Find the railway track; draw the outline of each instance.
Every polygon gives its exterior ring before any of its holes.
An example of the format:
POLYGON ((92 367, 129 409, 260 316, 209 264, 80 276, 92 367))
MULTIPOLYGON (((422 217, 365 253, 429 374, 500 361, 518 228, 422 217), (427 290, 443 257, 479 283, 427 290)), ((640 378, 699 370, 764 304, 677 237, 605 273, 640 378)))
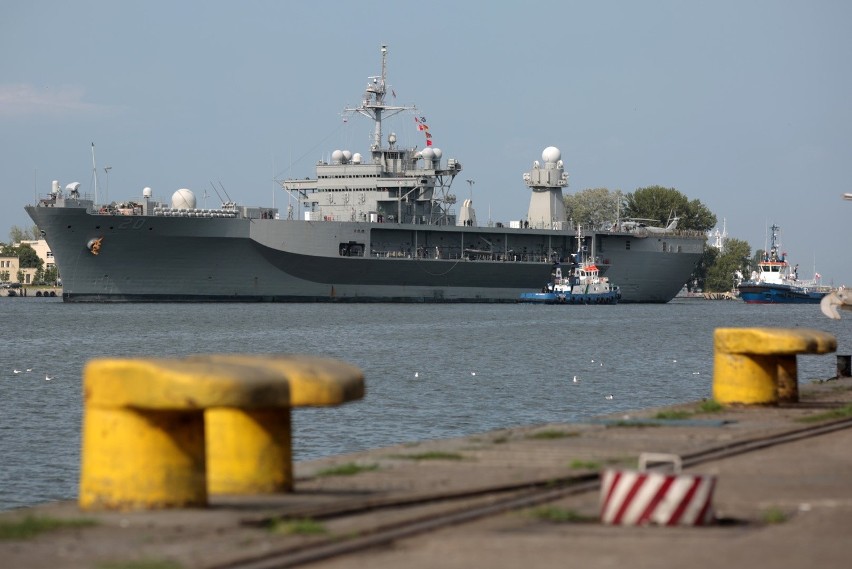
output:
MULTIPOLYGON (((383 523, 377 523, 343 538, 337 535, 270 551, 263 555, 211 567, 211 569, 273 569, 300 566, 388 544, 400 539, 484 518, 548 503, 570 496, 599 491, 601 479, 597 473, 553 479, 529 481, 516 484, 484 487, 471 491, 436 493, 417 497, 377 499, 309 508, 288 512, 285 519, 310 519, 328 522, 381 512, 404 512, 383 523)), ((769 435, 742 439, 719 445, 681 456, 684 469, 771 447, 831 433, 852 427, 852 419, 843 419, 769 435)))

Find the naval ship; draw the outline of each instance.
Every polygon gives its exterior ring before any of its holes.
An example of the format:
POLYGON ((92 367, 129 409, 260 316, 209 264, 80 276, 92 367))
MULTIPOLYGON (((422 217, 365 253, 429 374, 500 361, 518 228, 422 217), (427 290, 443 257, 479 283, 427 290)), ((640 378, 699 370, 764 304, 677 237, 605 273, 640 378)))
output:
POLYGON ((463 164, 428 144, 423 148, 398 147, 394 132, 383 138, 382 119, 410 111, 419 130, 429 129, 412 107, 387 103, 387 47, 381 46, 381 75, 370 77, 361 103, 344 111, 368 117, 374 124, 368 156, 337 149, 317 165, 314 179, 287 179, 279 182, 292 201, 283 213, 276 208, 243 206, 229 200, 218 208, 199 208, 190 189, 177 189, 169 204, 155 200, 149 187, 134 201, 102 205, 79 191, 80 183, 62 184, 55 180, 48 196, 25 208, 48 243, 62 279, 65 302, 166 302, 241 301, 292 302, 516 302, 522 292, 537 288, 549 278, 553 266, 580 249, 588 251, 602 272, 619 285, 623 302, 666 303, 674 297, 687 280, 703 253, 704 234, 614 225, 611 231, 588 231, 580 238, 567 223, 562 195, 569 181, 559 149, 548 146, 522 179, 532 192, 525 220, 479 226, 471 199, 463 200, 457 213, 457 198, 449 191, 463 164))

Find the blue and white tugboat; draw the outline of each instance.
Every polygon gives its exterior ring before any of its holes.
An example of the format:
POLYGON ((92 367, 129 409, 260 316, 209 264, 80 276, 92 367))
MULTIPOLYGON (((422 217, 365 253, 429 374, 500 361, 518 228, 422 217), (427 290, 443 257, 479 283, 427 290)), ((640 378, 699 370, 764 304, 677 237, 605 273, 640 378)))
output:
POLYGON ((819 274, 812 280, 803 281, 798 279, 798 265, 791 267, 787 261, 786 254, 779 251, 780 244, 779 235, 780 228, 776 225, 772 225, 771 245, 768 251, 764 252, 763 258, 758 264, 757 270, 753 271, 749 280, 741 282, 737 287, 740 298, 747 303, 754 304, 818 304, 829 291, 831 287, 822 287, 818 285, 819 274))
MULTIPOLYGON (((527 292, 520 295, 519 302, 528 303, 551 304, 616 304, 621 296, 618 286, 611 283, 607 277, 603 276, 601 268, 587 256, 587 249, 581 245, 578 245, 578 252, 571 255, 571 262, 568 268, 567 274, 563 274, 561 263, 556 262, 553 267, 550 281, 544 286, 540 292, 527 292)), ((578 227, 578 244, 583 242, 581 233, 578 227)))

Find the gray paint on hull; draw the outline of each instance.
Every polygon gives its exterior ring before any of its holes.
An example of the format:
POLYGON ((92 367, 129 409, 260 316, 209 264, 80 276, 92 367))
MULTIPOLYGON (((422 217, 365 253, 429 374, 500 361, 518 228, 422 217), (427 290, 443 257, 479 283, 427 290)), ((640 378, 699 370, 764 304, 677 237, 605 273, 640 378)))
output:
MULTIPOLYGON (((233 219, 192 219, 131 216, 96 216, 81 209, 26 207, 34 221, 45 233, 63 279, 65 300, 84 302, 130 301, 363 302, 515 302, 521 293, 539 289, 549 278, 550 264, 544 263, 327 256, 317 254, 321 246, 337 248, 337 242, 369 235, 370 224, 233 219), (103 237, 99 256, 92 255, 85 246, 91 237, 103 237), (296 253, 292 250, 311 250, 311 254, 296 253)), ((668 302, 679 290, 702 254, 693 252, 659 253, 651 239, 633 239, 630 250, 625 249, 626 236, 598 234, 602 256, 610 258, 609 278, 622 289, 622 302, 668 302)), ((405 228, 413 235, 417 230, 432 235, 457 233, 460 228, 448 227, 434 233, 432 226, 405 228)), ((565 244, 565 233, 553 234, 554 242, 565 244)), ((490 234, 491 228, 474 228, 476 234, 490 234)), ((394 226, 384 225, 383 232, 394 226)))

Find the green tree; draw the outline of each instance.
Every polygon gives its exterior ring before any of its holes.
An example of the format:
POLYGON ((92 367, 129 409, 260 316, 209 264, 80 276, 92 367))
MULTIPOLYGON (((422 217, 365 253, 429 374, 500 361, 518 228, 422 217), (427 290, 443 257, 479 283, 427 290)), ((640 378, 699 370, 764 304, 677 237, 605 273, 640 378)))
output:
POLYGON ((19 264, 20 268, 40 268, 43 266, 44 262, 37 254, 35 250, 30 246, 26 244, 23 244, 17 248, 17 256, 19 260, 19 264))
POLYGON ((691 276, 688 285, 688 290, 693 291, 697 289, 706 290, 706 283, 708 271, 716 263, 720 253, 718 249, 714 247, 705 245, 704 252, 691 276))
POLYGON ((55 285, 58 278, 58 269, 54 266, 50 266, 44 270, 44 281, 51 285, 55 285))
POLYGON ((620 209, 624 207, 624 196, 620 190, 611 191, 606 188, 591 188, 569 195, 565 195, 563 199, 566 209, 566 217, 574 224, 590 230, 601 229, 609 229, 617 218, 620 209))
POLYGON ((737 239, 728 239, 724 250, 713 265, 708 268, 705 286, 705 290, 712 292, 724 292, 732 289, 735 281, 736 272, 740 271, 744 276, 748 274, 749 270, 751 254, 751 247, 747 242, 737 239))
POLYGON ((664 227, 673 215, 679 217, 678 229, 685 229, 706 232, 713 228, 716 224, 717 218, 708 208, 697 199, 690 201, 684 194, 673 188, 667 188, 659 186, 640 188, 626 196, 625 205, 625 217, 641 218, 654 220, 664 227))
POLYGON ((39 240, 41 237, 38 227, 34 225, 29 229, 16 226, 12 226, 9 233, 10 240, 12 244, 19 243, 28 240, 39 240))
POLYGON ((764 256, 766 255, 766 251, 762 249, 758 249, 752 257, 751 262, 751 266, 756 268, 758 264, 764 260, 764 256))
POLYGON ((10 271, 6 270, 2 270, 4 271, 0 271, 0 282, 8 282, 10 277, 10 271))

